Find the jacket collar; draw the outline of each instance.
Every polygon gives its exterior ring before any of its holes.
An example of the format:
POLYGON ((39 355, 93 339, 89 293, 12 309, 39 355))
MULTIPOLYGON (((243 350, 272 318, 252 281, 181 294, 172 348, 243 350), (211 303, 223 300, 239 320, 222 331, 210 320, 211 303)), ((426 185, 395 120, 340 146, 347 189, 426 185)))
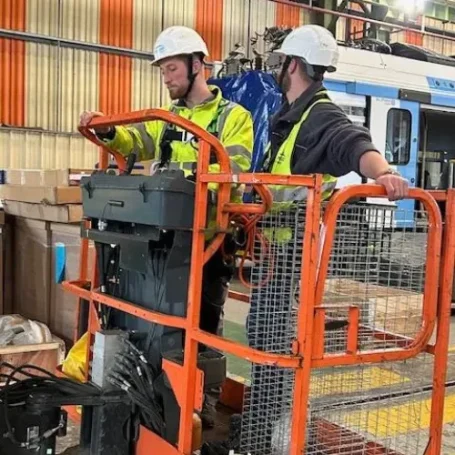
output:
MULTIPOLYGON (((212 94, 213 95, 209 97, 201 103, 193 107, 193 109, 207 108, 209 109, 212 107, 217 107, 222 99, 222 93, 220 88, 216 86, 210 85, 208 87, 212 94)), ((173 104, 178 108, 188 108, 185 103, 184 99, 180 99, 173 104)))
POLYGON ((293 124, 297 123, 301 119, 303 114, 309 106, 313 100, 317 93, 324 89, 324 88, 321 82, 315 82, 296 99, 291 105, 286 101, 282 106, 277 115, 276 120, 278 122, 287 122, 293 124))

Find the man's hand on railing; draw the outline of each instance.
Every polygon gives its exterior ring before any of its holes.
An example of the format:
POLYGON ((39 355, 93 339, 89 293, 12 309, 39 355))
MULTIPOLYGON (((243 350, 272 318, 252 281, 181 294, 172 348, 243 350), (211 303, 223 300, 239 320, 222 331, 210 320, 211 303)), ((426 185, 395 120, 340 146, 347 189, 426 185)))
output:
POLYGON ((394 201, 402 199, 407 197, 409 192, 409 182, 404 178, 397 173, 386 173, 376 178, 376 183, 383 186, 387 190, 387 195, 390 201, 394 201))
MULTIPOLYGON (((80 116, 80 125, 85 127, 89 125, 93 118, 98 117, 103 117, 105 114, 101 112, 91 111, 83 111, 80 116)), ((111 128, 106 128, 100 127, 102 128, 94 128, 97 133, 101 134, 105 134, 109 133, 110 129, 111 128)))

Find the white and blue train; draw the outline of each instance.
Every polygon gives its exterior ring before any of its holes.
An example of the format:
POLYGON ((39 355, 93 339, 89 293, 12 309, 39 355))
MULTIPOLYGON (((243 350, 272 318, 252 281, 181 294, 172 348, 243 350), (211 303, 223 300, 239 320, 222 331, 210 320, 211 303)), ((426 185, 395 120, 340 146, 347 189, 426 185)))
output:
MULTIPOLYGON (((362 123, 370 129, 373 141, 389 162, 393 166, 414 186, 430 189, 444 189, 454 185, 455 141, 455 66, 433 63, 398 56, 345 47, 341 48, 339 70, 327 79, 326 84, 334 100, 342 106, 354 122, 362 123)), ((396 222, 397 227, 411 227, 414 223, 413 216, 414 200, 399 201, 396 222)), ((352 174, 340 179, 339 185, 361 182, 360 176, 352 174)))

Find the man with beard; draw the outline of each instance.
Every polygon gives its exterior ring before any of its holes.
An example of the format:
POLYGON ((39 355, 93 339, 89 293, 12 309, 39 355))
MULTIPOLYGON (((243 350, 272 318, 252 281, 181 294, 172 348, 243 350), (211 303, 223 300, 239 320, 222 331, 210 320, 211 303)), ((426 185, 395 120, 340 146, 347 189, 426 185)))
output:
MULTIPOLYGON (((275 51, 277 62, 274 72, 278 83, 285 97, 285 101, 277 114, 273 117, 271 125, 271 141, 265 156, 262 171, 277 174, 324 174, 324 197, 329 198, 336 184, 336 178, 354 171, 367 178, 373 179, 385 188, 390 201, 404 198, 408 191, 408 182, 390 167, 388 163, 372 143, 371 136, 367 129, 353 124, 342 110, 331 101, 323 84, 324 73, 336 71, 339 55, 337 42, 329 31, 322 27, 314 25, 305 25, 294 30, 285 38, 280 49, 275 51)), ((298 195, 291 188, 281 187, 273 200, 280 202, 298 199, 298 195)))
MULTIPOLYGON (((209 55, 206 43, 196 31, 182 26, 174 26, 165 30, 158 36, 154 48, 154 60, 152 64, 159 67, 170 97, 173 101, 170 105, 164 108, 193 122, 218 138, 229 155, 233 173, 249 172, 253 145, 253 124, 251 114, 239 105, 224 99, 220 89, 214 86, 208 86, 204 74, 204 58, 209 55)), ((162 121, 152 121, 143 123, 106 129, 97 128, 96 133, 108 146, 127 156, 135 149, 139 160, 154 160, 152 171, 160 167, 167 167, 171 169, 182 169, 187 177, 191 178, 196 167, 198 154, 198 144, 192 135, 162 121)), ((223 307, 227 296, 229 282, 233 275, 233 263, 226 263, 220 248, 204 267, 203 290, 200 328, 212 334, 219 333, 222 320, 223 307)), ((205 400, 202 418, 203 425, 210 428, 214 423, 214 401, 213 396, 205 400)), ((81 125, 88 125, 92 118, 104 114, 97 112, 82 112, 80 121, 81 125)), ((242 186, 233 188, 231 202, 242 202, 242 186)), ((219 171, 219 165, 213 162, 209 168, 210 173, 219 171)), ((216 185, 209 184, 209 189, 216 191, 216 185)))
MULTIPOLYGON (((272 54, 268 62, 284 95, 284 103, 271 122, 271 137, 262 165, 262 172, 285 175, 323 174, 323 198, 328 199, 335 189, 337 178, 353 171, 385 187, 389 200, 396 200, 406 197, 409 183, 392 169, 375 147, 367 129, 353 124, 344 112, 331 101, 323 83, 324 73, 336 71, 339 55, 337 42, 329 31, 317 25, 305 25, 294 30, 285 39, 280 48, 272 54)), ((307 194, 305 187, 277 185, 269 187, 274 195, 274 211, 258 226, 270 243, 263 253, 273 263, 257 266, 252 274, 253 287, 247 324, 248 340, 251 347, 278 354, 291 354, 292 343, 295 338, 297 305, 300 288, 305 283, 299 283, 301 267, 305 211, 304 204, 307 194)), ((294 372, 268 365, 253 365, 249 392, 243 417, 242 450, 254 454, 289 453, 289 415, 293 394, 294 372)), ((325 330, 341 330, 348 322, 341 320, 327 320, 325 330)))

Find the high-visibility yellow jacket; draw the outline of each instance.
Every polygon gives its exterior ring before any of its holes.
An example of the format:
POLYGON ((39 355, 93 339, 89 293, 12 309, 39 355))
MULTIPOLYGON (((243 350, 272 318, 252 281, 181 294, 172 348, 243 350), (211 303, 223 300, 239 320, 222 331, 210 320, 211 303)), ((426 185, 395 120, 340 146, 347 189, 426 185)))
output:
MULTIPOLYGON (((312 110, 317 104, 324 103, 332 103, 328 96, 327 91, 323 90, 318 93, 315 100, 304 112, 299 122, 295 124, 286 140, 283 142, 271 166, 271 174, 292 175, 291 163, 298 134, 302 125, 306 121, 312 110)), ((289 206, 294 203, 305 200, 307 195, 307 189, 301 187, 281 185, 272 185, 268 188, 272 191, 274 202, 277 208, 289 206)), ((325 173, 323 176, 323 199, 329 199, 336 187, 337 178, 325 173)), ((266 162, 270 159, 270 153, 271 149, 270 144, 267 151, 266 162)))
MULTIPOLYGON (((250 168, 254 138, 252 117, 250 113, 241 106, 223 98, 221 91, 218 87, 210 86, 214 97, 196 106, 191 109, 181 103, 177 102, 163 108, 190 120, 199 126, 218 137, 229 155, 233 173, 247 172, 250 168)), ((183 170, 186 176, 190 175, 197 161, 198 151, 198 146, 193 137, 181 130, 162 121, 151 121, 132 125, 116 127, 114 139, 106 141, 107 146, 126 156, 135 148, 140 161, 147 160, 161 161, 163 149, 163 139, 170 130, 180 136, 177 140, 173 140, 170 144, 172 152, 170 158, 170 168, 179 168, 183 170)), ((233 188, 231 199, 236 202, 241 201, 242 187, 233 188)), ((218 164, 210 164, 209 171, 215 173, 220 171, 218 164)), ((217 184, 209 184, 210 190, 216 190, 217 184)))
MULTIPOLYGON (((290 133, 279 149, 273 163, 269 163, 271 155, 271 149, 270 144, 267 150, 266 161, 266 165, 271 164, 271 173, 274 174, 292 175, 291 163, 298 134, 301 127, 308 117, 315 106, 321 103, 331 103, 326 90, 319 92, 315 100, 304 112, 299 122, 295 124, 290 133)), ((274 201, 272 211, 277 212, 288 210, 305 200, 306 200, 308 191, 305 187, 286 185, 270 185, 269 188, 272 193, 274 201)), ((288 242, 292 240, 294 226, 274 226, 274 227, 262 229, 264 234, 268 239, 279 243, 284 242, 288 242)), ((322 197, 325 201, 333 194, 337 182, 337 178, 328 174, 323 174, 323 180, 322 197)))

